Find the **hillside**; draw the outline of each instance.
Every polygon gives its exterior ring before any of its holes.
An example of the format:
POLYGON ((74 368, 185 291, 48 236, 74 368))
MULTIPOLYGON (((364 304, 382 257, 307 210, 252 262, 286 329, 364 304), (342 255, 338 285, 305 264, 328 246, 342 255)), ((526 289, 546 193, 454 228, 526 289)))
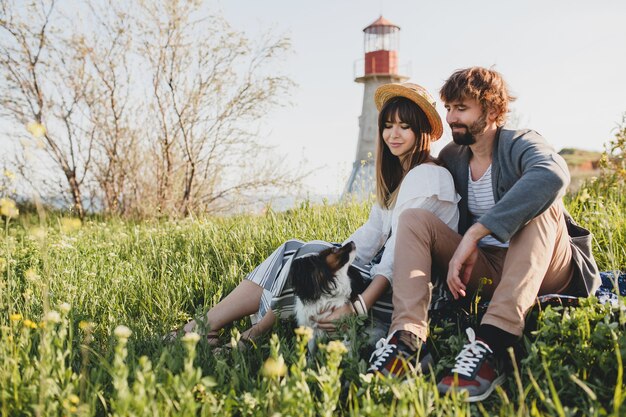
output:
POLYGON ((584 150, 572 148, 564 148, 558 153, 564 158, 568 165, 572 179, 569 188, 571 192, 577 190, 585 179, 599 175, 599 164, 602 154, 601 152, 584 150))

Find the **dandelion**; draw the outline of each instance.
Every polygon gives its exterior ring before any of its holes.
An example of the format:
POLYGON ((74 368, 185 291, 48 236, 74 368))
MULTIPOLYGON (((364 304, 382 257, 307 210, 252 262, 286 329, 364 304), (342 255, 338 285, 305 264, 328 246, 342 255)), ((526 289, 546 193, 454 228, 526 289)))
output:
POLYGON ((89 332, 92 331, 95 326, 95 324, 91 322, 85 321, 80 321, 78 327, 79 325, 79 329, 85 332, 89 332))
POLYGON ((4 171, 4 176, 11 181, 14 180, 16 174, 11 171, 6 169, 4 171))
POLYGON ((80 400, 78 396, 74 394, 70 394, 68 398, 68 399, 72 404, 76 405, 80 403, 80 400))
POLYGON ((57 323, 61 322, 61 316, 59 312, 54 310, 52 310, 45 314, 45 315, 43 319, 44 322, 57 323))
POLYGON ((348 352, 348 351, 346 347, 343 342, 335 340, 329 342, 326 346, 326 351, 329 353, 344 354, 348 352))
POLYGON ((287 371, 287 367, 281 354, 277 359, 272 357, 268 358, 265 362, 263 366, 261 371, 264 376, 271 378, 277 378, 281 377, 285 375, 287 371))
POLYGON ((27 131, 34 137, 36 138, 40 138, 44 136, 47 132, 46 128, 40 123, 36 122, 32 121, 34 122, 29 122, 26 127, 27 131))
POLYGON ((120 325, 116 327, 114 331, 114 335, 119 339, 127 339, 132 335, 132 331, 127 327, 123 325, 120 325))
POLYGON ((22 315, 18 313, 13 313, 15 314, 10 314, 9 319, 10 317, 10 321, 17 322, 15 321, 20 321, 22 319, 22 315))
POLYGON ((0 198, 0 214, 6 217, 11 218, 15 218, 19 216, 19 211, 14 201, 8 198, 0 198))
POLYGON ((69 303, 65 302, 60 305, 59 306, 59 310, 62 312, 60 313, 67 314, 71 310, 71 306, 69 303))
POLYGON ((37 324, 34 322, 28 319, 27 319, 23 321, 23 326, 26 328, 35 329, 37 328, 37 324))

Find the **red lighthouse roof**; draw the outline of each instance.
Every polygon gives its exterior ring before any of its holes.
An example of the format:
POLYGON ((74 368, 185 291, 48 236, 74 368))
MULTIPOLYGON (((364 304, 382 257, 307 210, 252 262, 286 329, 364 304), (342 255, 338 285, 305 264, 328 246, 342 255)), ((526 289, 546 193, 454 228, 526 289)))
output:
POLYGON ((385 18, 381 15, 378 19, 362 30, 364 31, 376 27, 394 27, 399 29, 401 28, 397 25, 391 22, 385 18))

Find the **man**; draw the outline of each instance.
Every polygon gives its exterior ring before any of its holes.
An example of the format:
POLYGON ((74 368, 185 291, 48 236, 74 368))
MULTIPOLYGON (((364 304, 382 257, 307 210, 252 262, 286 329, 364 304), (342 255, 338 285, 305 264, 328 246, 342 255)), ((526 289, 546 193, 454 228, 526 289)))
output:
POLYGON ((481 298, 491 300, 477 332, 467 329, 469 341, 458 355, 451 373, 437 385, 441 393, 453 390, 467 391, 469 401, 481 401, 506 379, 501 365, 507 350, 522 336, 525 315, 538 295, 556 293, 585 296, 593 293, 600 284, 597 268, 590 252, 590 234, 574 224, 564 209, 561 199, 570 180, 566 163, 539 134, 530 130, 511 130, 503 128, 509 103, 514 100, 500 74, 490 69, 473 67, 455 72, 445 83, 440 92, 454 140, 441 151, 439 159, 453 176, 457 192, 461 195, 459 233, 453 231, 430 213, 420 210, 407 210, 401 215, 396 240, 393 292, 394 311, 389 337, 379 344, 370 361, 370 372, 401 375, 409 362, 419 360, 422 371, 428 370, 430 358, 425 343, 428 331, 428 310, 431 299, 431 272, 434 266, 447 272, 447 285, 453 297, 459 301, 471 299, 484 277, 493 284, 482 286, 481 298))

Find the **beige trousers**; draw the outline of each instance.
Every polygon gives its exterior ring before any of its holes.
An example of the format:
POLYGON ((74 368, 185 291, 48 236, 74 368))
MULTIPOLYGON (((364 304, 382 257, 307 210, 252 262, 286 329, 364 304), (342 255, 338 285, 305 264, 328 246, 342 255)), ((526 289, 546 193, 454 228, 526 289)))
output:
MULTIPOLYGON (((562 202, 557 202, 518 231, 510 240, 509 248, 481 247, 467 287, 467 297, 473 297, 482 277, 492 280, 492 285, 484 285, 481 294, 482 300, 491 300, 487 311, 480 323, 492 325, 518 336, 523 332, 525 315, 532 306, 538 295, 563 292, 567 287, 573 274, 570 242, 563 214, 562 202)), ((390 331, 407 330, 425 341, 428 333, 428 308, 430 304, 432 291, 431 274, 433 263, 446 273, 449 262, 463 237, 452 230, 432 213, 422 209, 408 209, 401 214, 396 239, 394 262, 393 297, 394 311, 390 331)))

